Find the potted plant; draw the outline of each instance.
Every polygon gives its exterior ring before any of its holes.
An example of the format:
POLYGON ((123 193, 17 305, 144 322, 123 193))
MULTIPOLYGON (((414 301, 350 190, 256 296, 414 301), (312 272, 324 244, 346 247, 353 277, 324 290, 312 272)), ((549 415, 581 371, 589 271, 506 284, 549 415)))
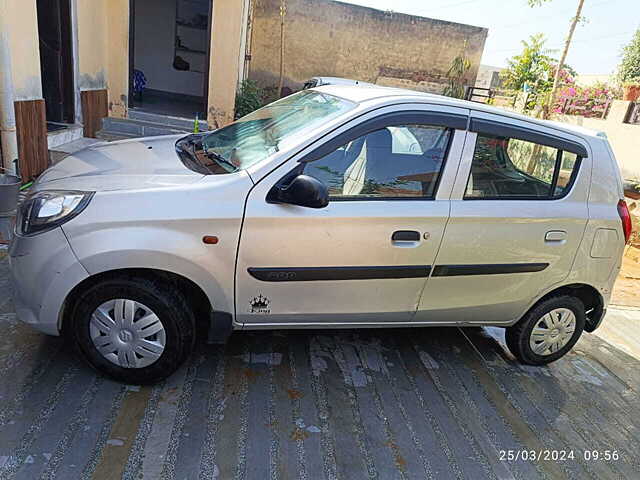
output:
POLYGON ((635 102, 640 98, 640 78, 636 81, 631 81, 623 82, 622 87, 623 85, 623 100, 635 102))
POLYGON ((640 27, 635 33, 630 43, 624 47, 622 54, 622 59, 618 73, 618 77, 623 87, 623 99, 629 101, 636 101, 640 96, 640 27))

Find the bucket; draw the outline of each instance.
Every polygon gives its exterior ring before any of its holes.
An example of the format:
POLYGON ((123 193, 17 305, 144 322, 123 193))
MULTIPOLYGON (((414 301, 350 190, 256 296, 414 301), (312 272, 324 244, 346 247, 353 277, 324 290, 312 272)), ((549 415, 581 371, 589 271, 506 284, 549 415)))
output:
POLYGON ((16 211, 19 190, 21 186, 21 179, 15 175, 3 174, 0 173, 0 216, 12 214, 16 211))

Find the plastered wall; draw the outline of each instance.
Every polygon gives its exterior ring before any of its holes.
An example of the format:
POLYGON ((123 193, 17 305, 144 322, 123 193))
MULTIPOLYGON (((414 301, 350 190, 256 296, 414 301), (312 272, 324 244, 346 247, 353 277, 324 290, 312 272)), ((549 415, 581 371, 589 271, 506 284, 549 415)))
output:
POLYGON ((216 128, 232 121, 234 114, 235 97, 241 62, 244 58, 244 51, 241 51, 243 44, 242 37, 244 32, 243 25, 244 12, 248 5, 248 0, 214 0, 211 46, 209 82, 209 94, 208 121, 210 128, 216 128))
POLYGON ((129 65, 128 61, 129 13, 129 0, 77 0, 77 20, 79 51, 79 86, 81 90, 87 90, 108 89, 109 116, 126 117, 128 99, 129 65))
MULTIPOLYGON (((294 89, 300 88, 305 80, 313 76, 335 76, 356 79, 388 86, 397 86, 440 93, 446 84, 446 73, 455 57, 464 50, 472 65, 466 76, 467 84, 474 84, 487 33, 485 28, 390 12, 327 0, 288 0, 285 19, 285 79, 284 84, 294 89)), ((250 77, 264 86, 277 86, 280 68, 280 0, 255 0, 255 9, 252 38, 250 77)))
POLYGON ((14 101, 42 99, 42 90, 40 72, 40 62, 36 0, 0 0, 6 3, 3 13, 6 17, 4 24, 9 26, 8 36, 13 86, 14 101))
POLYGON ((612 105, 606 119, 587 118, 573 115, 560 115, 554 118, 562 122, 581 126, 598 131, 605 132, 614 152, 624 179, 640 181, 640 125, 623 123, 630 104, 629 101, 615 100, 612 105))

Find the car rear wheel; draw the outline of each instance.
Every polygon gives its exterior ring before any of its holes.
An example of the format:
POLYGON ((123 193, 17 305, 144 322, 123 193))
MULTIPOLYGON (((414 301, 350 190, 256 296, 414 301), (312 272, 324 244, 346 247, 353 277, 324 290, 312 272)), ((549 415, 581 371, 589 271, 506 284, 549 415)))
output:
POLYGON ((535 306, 515 325, 506 329, 506 340, 509 350, 523 363, 535 365, 541 365, 550 363, 562 357, 575 345, 583 331, 585 323, 585 311, 583 303, 576 297, 565 295, 548 298, 535 306))
POLYGON ((101 281, 84 290, 76 297, 65 325, 65 333, 88 363, 99 371, 119 381, 136 384, 156 382, 172 374, 183 362, 193 349, 195 337, 195 324, 193 315, 184 296, 175 286, 168 282, 141 277, 120 277, 101 281))

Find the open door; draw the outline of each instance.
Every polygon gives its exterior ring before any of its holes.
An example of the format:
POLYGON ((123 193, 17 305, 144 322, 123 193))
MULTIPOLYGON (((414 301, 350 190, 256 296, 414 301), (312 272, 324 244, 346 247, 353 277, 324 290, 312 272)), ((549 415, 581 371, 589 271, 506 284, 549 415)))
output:
POLYGON ((206 118, 207 104, 212 8, 213 0, 130 0, 129 67, 130 71, 129 104, 130 109, 148 114, 187 118, 191 119, 198 115, 200 119, 206 118))
POLYGON ((74 100, 71 15, 70 0, 37 0, 37 7, 39 42, 42 87, 46 110, 46 118, 49 130, 53 125, 49 122, 62 123, 74 123, 75 119, 74 110, 74 100))

